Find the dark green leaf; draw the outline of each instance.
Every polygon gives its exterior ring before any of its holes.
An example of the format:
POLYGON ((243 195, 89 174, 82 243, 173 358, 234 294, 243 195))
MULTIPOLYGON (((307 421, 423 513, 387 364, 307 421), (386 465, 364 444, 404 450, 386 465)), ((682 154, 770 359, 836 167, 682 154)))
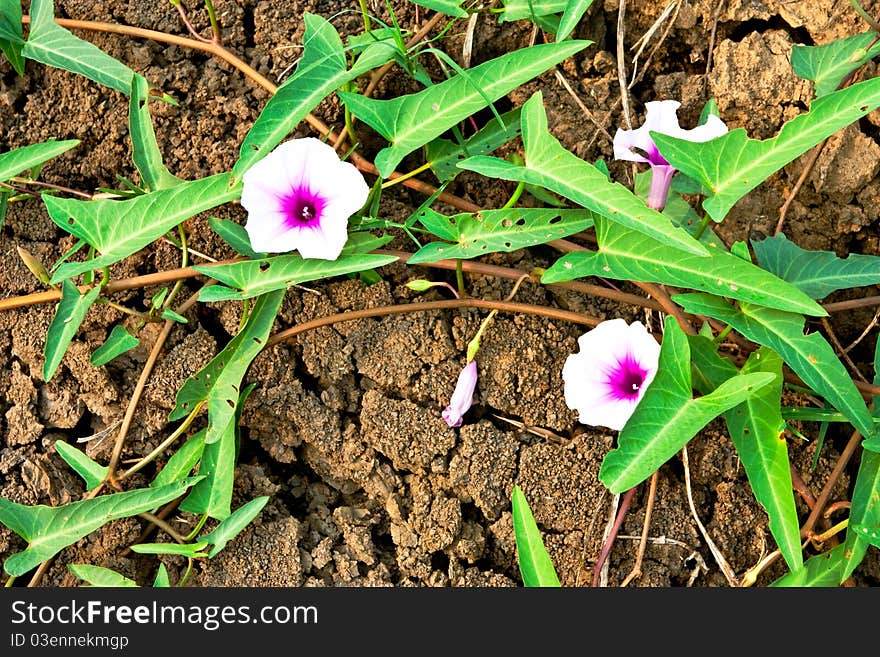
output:
POLYGON ((166 167, 156 139, 149 108, 149 86, 147 81, 142 75, 133 75, 129 104, 129 128, 132 144, 132 158, 140 174, 142 184, 150 191, 171 188, 184 181, 171 173, 166 167))
POLYGON ((806 561, 802 569, 788 573, 770 584, 771 587, 794 587, 798 588, 811 587, 825 588, 838 586, 842 580, 841 575, 843 569, 844 553, 845 545, 838 545, 825 553, 813 556, 806 561))
POLYGON ((791 64, 793 71, 800 77, 814 82, 814 96, 823 96, 834 91, 848 74, 865 64, 880 53, 880 42, 875 42, 877 32, 870 30, 861 34, 837 40, 818 46, 807 46, 796 44, 792 47, 791 64))
POLYGON ((838 290, 871 285, 880 283, 880 257, 855 253, 851 253, 845 258, 839 258, 834 251, 813 251, 803 249, 786 238, 782 233, 759 241, 752 240, 751 243, 760 266, 792 284, 814 299, 821 299, 838 290))
POLYGON ((192 470, 201 457, 204 449, 205 443, 206 430, 202 429, 193 435, 178 449, 174 452, 165 465, 149 485, 154 488, 177 482, 189 476, 192 470))
POLYGON ((34 167, 42 164, 52 159, 78 145, 81 141, 75 140, 50 141, 28 145, 0 154, 0 181, 6 181, 34 167))
POLYGON ((240 507, 234 512, 223 520, 215 529, 199 538, 200 542, 208 543, 213 546, 209 552, 207 557, 212 558, 224 548, 230 540, 234 539, 260 512, 268 501, 269 496, 262 496, 254 499, 240 507))
POLYGON ((93 352, 90 358, 90 362, 94 367, 99 367, 109 362, 118 356, 136 347, 140 343, 137 337, 131 335, 122 325, 115 325, 112 330, 111 333, 102 345, 93 352))
POLYGON ((43 380, 48 382, 53 377, 65 354, 73 338, 76 334, 85 317, 88 310, 97 299, 101 292, 100 287, 93 287, 82 296, 77 288, 70 280, 65 280, 62 285, 62 297, 57 307, 55 315, 47 331, 44 352, 45 358, 42 372, 43 380))
POLYGON ((25 506, 0 497, 0 522, 27 541, 29 545, 26 549, 7 558, 4 564, 5 571, 12 576, 22 575, 65 548, 112 520, 132 516, 151 510, 181 496, 197 479, 189 479, 182 482, 154 489, 140 489, 100 496, 95 498, 77 501, 57 507, 51 507, 43 505, 25 506))
POLYGON ((258 259, 265 256, 255 252, 251 247, 249 238, 247 233, 243 226, 229 219, 213 217, 209 217, 209 225, 229 246, 239 254, 253 260, 258 259))

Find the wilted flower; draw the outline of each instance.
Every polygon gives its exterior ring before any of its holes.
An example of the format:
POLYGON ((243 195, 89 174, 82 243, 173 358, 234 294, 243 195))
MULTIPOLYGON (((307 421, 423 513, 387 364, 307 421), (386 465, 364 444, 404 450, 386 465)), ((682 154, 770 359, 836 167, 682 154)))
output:
POLYGON ((249 213, 245 227, 254 251, 276 253, 298 250, 303 258, 337 259, 347 240, 348 218, 363 206, 369 194, 369 188, 361 174, 353 164, 341 161, 332 147, 314 138, 301 138, 284 142, 243 174, 241 204, 249 213))
POLYGON ((578 411, 580 423, 605 427, 620 431, 632 414, 657 372, 660 346, 639 321, 628 325, 622 318, 602 322, 579 338, 580 351, 568 357, 563 368, 564 394, 567 407, 578 411))
POLYGON ((442 412, 442 417, 449 427, 460 427, 463 421, 463 416, 471 406, 478 375, 476 360, 470 360, 460 373, 450 403, 442 412))
POLYGON ((614 158, 624 160, 650 163, 652 171, 652 181, 646 205, 659 211, 665 207, 667 197, 672 177, 676 170, 660 153, 651 136, 650 131, 664 134, 694 142, 705 142, 725 134, 728 130, 726 124, 717 116, 710 114, 704 124, 690 130, 682 129, 679 125, 677 115, 680 102, 673 100, 647 102, 645 122, 640 128, 631 130, 618 129, 613 139, 614 158))

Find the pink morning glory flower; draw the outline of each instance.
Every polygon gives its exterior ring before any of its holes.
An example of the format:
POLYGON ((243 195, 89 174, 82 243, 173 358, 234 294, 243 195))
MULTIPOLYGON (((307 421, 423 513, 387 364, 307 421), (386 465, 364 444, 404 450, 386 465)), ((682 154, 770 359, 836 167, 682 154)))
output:
POLYGON ((578 412, 580 423, 622 430, 657 373, 660 346, 639 321, 628 325, 622 318, 602 322, 579 338, 579 352, 569 356, 563 367, 564 395, 567 406, 578 412))
POLYGON ((718 116, 710 115, 704 124, 689 130, 683 129, 679 126, 677 113, 680 103, 674 100, 646 102, 646 120, 640 128, 631 130, 618 129, 613 139, 614 158, 624 160, 650 163, 652 172, 652 180, 648 198, 646 202, 649 207, 661 211, 665 206, 672 177, 676 170, 660 153, 649 132, 653 131, 694 142, 705 142, 725 134, 728 130, 726 125, 718 116))
POLYGON ((442 412, 442 417, 449 427, 460 427, 463 421, 463 416, 471 406, 478 375, 476 360, 470 360, 460 373, 450 403, 442 412))
POLYGON ((284 142, 246 171, 243 177, 241 204, 249 212, 245 227, 254 251, 276 253, 298 250, 302 257, 335 260, 347 241, 348 218, 364 205, 369 194, 369 188, 360 172, 350 163, 341 161, 332 146, 313 138, 301 138, 284 142))

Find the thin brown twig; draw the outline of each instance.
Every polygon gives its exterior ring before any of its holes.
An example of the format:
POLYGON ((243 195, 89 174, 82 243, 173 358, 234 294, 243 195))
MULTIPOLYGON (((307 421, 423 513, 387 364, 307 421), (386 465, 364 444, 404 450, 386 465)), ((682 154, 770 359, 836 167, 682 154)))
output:
POLYGON ((594 567, 592 587, 599 587, 601 572, 606 562, 616 538, 630 505, 631 501, 638 486, 634 486, 625 492, 620 501, 614 521, 605 540, 598 559, 594 567))
POLYGON ((625 578, 620 586, 625 587, 633 580, 641 577, 642 573, 641 567, 645 553, 653 508, 655 500, 659 471, 655 470, 651 477, 649 488, 649 492, 642 532, 635 563, 629 574, 625 578))
POLYGON ((839 341, 830 323, 826 317, 822 317, 820 320, 834 347, 842 358, 849 366, 858 379, 867 383, 867 380, 849 356, 847 352, 839 341))
POLYGON ((830 498, 832 490, 838 481, 849 461, 861 443, 861 435, 858 431, 854 431, 840 455, 821 492, 805 523, 801 529, 801 536, 810 537, 830 498))
POLYGON ((779 217, 774 231, 774 235, 779 235, 782 231, 788 210, 802 186, 811 172, 820 154, 828 140, 824 139, 821 143, 814 147, 805 163, 804 169, 799 176, 794 186, 786 198, 779 211, 779 217))
POLYGON ((471 298, 411 303, 377 307, 339 313, 314 319, 275 333, 267 340, 266 347, 270 347, 278 343, 291 338, 303 332, 336 323, 393 314, 447 310, 472 307, 496 310, 503 312, 532 314, 590 326, 597 326, 602 320, 582 314, 549 307, 530 304, 498 301, 471 298))

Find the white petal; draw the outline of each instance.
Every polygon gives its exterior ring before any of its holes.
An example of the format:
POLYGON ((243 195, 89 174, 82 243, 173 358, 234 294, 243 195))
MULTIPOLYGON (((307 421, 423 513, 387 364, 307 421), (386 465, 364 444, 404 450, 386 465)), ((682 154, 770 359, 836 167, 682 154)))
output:
POLYGON ((319 226, 307 227, 292 229, 290 233, 296 232, 296 243, 295 247, 304 258, 312 258, 330 260, 336 260, 343 248, 348 238, 347 227, 347 220, 336 220, 328 221, 322 220, 319 226))
POLYGON ((648 162, 649 160, 631 149, 635 148, 646 153, 654 151, 656 147, 650 135, 650 131, 660 132, 668 135, 680 130, 677 117, 677 110, 680 106, 680 102, 673 100, 653 101, 646 103, 646 115, 644 123, 638 129, 628 130, 618 129, 613 140, 614 157, 617 159, 640 162, 648 162))
POLYGON ((277 210, 273 211, 262 210, 258 212, 250 212, 245 227, 253 250, 260 253, 279 253, 288 251, 295 247, 286 246, 286 242, 279 238, 289 232, 285 230, 286 213, 277 210))
POLYGON ((685 134, 681 137, 692 142, 703 142, 712 140, 728 132, 728 127, 720 118, 714 115, 710 115, 705 123, 690 130, 681 131, 685 134))

